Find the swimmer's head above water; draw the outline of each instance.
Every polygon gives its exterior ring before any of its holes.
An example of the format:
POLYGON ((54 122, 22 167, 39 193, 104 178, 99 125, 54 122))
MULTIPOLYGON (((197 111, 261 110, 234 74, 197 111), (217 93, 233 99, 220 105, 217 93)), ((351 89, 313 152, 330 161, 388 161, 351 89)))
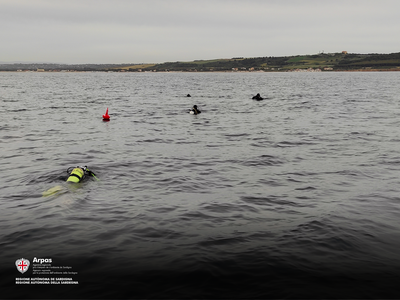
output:
POLYGON ((197 107, 197 105, 192 106, 194 107, 189 111, 190 114, 194 114, 196 115, 201 113, 201 112, 197 107))

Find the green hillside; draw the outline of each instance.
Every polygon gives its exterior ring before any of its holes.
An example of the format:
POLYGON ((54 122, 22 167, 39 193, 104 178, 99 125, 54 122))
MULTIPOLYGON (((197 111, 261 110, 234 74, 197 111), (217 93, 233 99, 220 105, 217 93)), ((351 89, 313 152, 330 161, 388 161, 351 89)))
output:
POLYGON ((249 58, 239 57, 227 59, 199 60, 184 62, 180 61, 174 62, 168 62, 157 64, 152 63, 146 64, 81 64, 73 65, 41 63, 8 63, 0 64, 0 71, 48 71, 52 72, 63 71, 81 71, 136 72, 154 71, 159 72, 179 71, 188 72, 213 72, 218 71, 227 72, 255 71, 272 72, 312 70, 331 71, 360 71, 389 70, 400 71, 400 53, 382 54, 356 54, 343 52, 345 53, 321 53, 313 55, 304 55, 273 57, 257 57, 249 58))
MULTIPOLYGON (((322 53, 314 55, 304 55, 280 57, 233 58, 229 59, 200 60, 185 62, 167 62, 159 64, 155 64, 141 69, 141 71, 187 71, 191 72, 220 71, 283 71, 309 69, 309 68, 325 70, 371 70, 369 69, 380 70, 389 69, 400 70, 400 53, 384 54, 357 54, 335 53, 322 53)), ((138 70, 133 68, 131 71, 138 70)), ((129 66, 124 69, 129 69, 129 66)))

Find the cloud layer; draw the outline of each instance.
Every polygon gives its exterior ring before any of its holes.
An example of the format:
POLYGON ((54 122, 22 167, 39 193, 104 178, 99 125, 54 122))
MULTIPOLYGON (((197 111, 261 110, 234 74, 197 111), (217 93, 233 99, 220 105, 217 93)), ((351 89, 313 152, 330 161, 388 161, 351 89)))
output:
POLYGON ((400 19, 397 12, 400 11, 400 2, 396 0, 373 1, 369 0, 335 1, 305 0, 251 0, 247 1, 229 0, 73 0, 64 1, 44 0, 0 0, 0 39, 1 43, 0 61, 38 61, 68 63, 136 63, 237 57, 280 56, 317 53, 321 51, 330 52, 338 52, 345 50, 354 53, 385 53, 400 52, 400 19))

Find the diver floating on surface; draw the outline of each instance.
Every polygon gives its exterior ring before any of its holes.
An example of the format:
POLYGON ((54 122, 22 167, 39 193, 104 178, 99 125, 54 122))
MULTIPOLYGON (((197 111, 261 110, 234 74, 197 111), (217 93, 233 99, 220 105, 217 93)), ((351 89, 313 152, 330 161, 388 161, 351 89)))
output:
MULTIPOLYGON (((78 166, 76 167, 71 167, 66 170, 69 175, 66 181, 67 184, 72 184, 79 183, 88 178, 92 175, 98 182, 99 180, 93 172, 89 170, 87 166, 78 166)), ((63 191, 67 193, 68 189, 66 186, 58 185, 42 193, 42 197, 50 196, 63 191)))
POLYGON ((196 104, 195 106, 194 104, 193 108, 188 112, 191 114, 195 114, 196 115, 201 113, 200 109, 199 111, 196 104))
POLYGON ((265 99, 261 97, 259 93, 257 93, 257 95, 252 97, 252 99, 257 100, 261 100, 265 99))
POLYGON ((76 167, 71 167, 67 169, 67 173, 69 173, 69 178, 68 176, 67 182, 76 183, 83 181, 86 177, 87 176, 93 176, 97 181, 98 179, 93 172, 89 170, 87 166, 78 166, 76 167))

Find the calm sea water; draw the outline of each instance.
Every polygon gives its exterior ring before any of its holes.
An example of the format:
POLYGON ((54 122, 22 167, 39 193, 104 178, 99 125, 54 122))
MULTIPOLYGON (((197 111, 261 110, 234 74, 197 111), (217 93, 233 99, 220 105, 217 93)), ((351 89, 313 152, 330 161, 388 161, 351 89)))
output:
POLYGON ((58 73, 0 73, 0 148, 2 173, 0 203, 0 298, 400 298, 400 146, 400 72, 377 73, 58 73), (33 277, 33 258, 52 259, 52 266, 69 266, 78 274, 69 276, 80 283, 75 285, 16 285, 16 278, 33 277), (87 165, 101 181, 90 180, 76 185, 66 185, 67 167, 87 165), (31 266, 25 274, 18 273, 14 262, 20 258, 30 259, 31 266), (42 192, 59 185, 63 189, 55 195, 43 197, 42 192), (186 112, 195 104, 203 113, 192 116, 186 112), (258 92, 266 99, 258 102, 250 98, 258 92), (107 107, 111 122, 101 121, 107 107))

